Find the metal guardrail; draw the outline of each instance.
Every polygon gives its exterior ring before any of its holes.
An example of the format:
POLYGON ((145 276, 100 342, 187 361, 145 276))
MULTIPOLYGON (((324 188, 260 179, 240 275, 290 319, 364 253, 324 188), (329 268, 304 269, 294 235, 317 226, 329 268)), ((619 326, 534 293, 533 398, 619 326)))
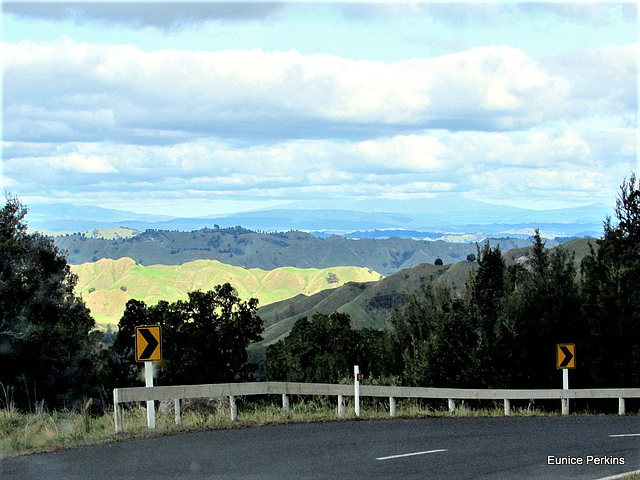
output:
MULTIPOLYGON (((264 382, 260 383, 237 383, 173 386, 117 388, 113 390, 115 424, 116 434, 123 430, 122 403, 153 401, 173 401, 175 405, 175 420, 178 425, 181 421, 181 399, 229 397, 232 421, 238 418, 235 397, 257 395, 282 395, 283 413, 289 417, 289 395, 317 395, 338 397, 338 416, 344 416, 344 396, 355 396, 354 385, 296 383, 288 382, 264 382)), ((504 402, 504 414, 511 415, 510 400, 519 400, 557 399, 563 402, 562 414, 568 414, 568 399, 619 399, 619 415, 625 415, 625 398, 640 398, 640 388, 596 389, 575 389, 571 390, 557 389, 521 389, 517 390, 505 389, 466 389, 359 385, 359 395, 373 397, 389 397, 390 416, 396 416, 396 398, 448 399, 449 412, 455 412, 455 400, 500 400, 504 402)))

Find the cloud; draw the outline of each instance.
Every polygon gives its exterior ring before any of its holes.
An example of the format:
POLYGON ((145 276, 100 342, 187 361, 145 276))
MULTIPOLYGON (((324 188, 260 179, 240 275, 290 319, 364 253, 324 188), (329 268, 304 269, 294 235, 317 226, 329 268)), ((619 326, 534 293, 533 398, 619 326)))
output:
POLYGON ((582 116, 606 112, 638 112, 638 67, 637 60, 640 54, 640 43, 629 45, 608 45, 596 49, 576 52, 544 60, 541 66, 554 75, 571 80, 570 95, 558 106, 573 111, 574 116, 582 116))
POLYGON ((552 58, 538 63, 518 49, 504 46, 479 47, 444 56, 393 62, 352 60, 326 55, 305 55, 293 50, 284 53, 253 50, 192 51, 170 50, 144 52, 131 45, 106 46, 75 42, 64 38, 50 45, 25 41, 18 44, 4 44, 4 116, 5 138, 10 141, 91 141, 179 143, 188 139, 209 137, 279 141, 298 138, 349 138, 361 140, 403 134, 410 135, 428 129, 504 131, 530 128, 548 121, 578 118, 590 114, 617 114, 637 111, 637 96, 635 62, 636 46, 607 47, 597 51, 579 52, 567 67, 552 58))
POLYGON ((378 171, 428 172, 440 170, 444 167, 441 156, 446 151, 446 147, 435 138, 428 135, 411 135, 407 136, 399 136, 388 139, 372 140, 358 143, 354 147, 354 153, 361 159, 358 163, 361 167, 369 170, 378 171))
POLYGON ((194 2, 159 1, 113 2, 100 1, 96 2, 83 1, 57 2, 9 1, 2 4, 3 13, 29 18, 41 19, 60 22, 70 20, 79 24, 95 22, 110 24, 122 24, 134 28, 154 27, 165 30, 201 24, 208 21, 242 21, 261 20, 285 8, 284 4, 277 2, 210 2, 206 1, 194 2))
POLYGON ((93 155, 89 156, 85 156, 75 153, 72 153, 58 157, 53 157, 49 159, 49 164, 55 169, 61 169, 73 172, 98 174, 107 173, 113 173, 117 172, 117 169, 113 167, 108 159, 93 155))
POLYGON ((252 200, 270 199, 285 201, 298 198, 356 197, 419 198, 445 192, 452 192, 487 199, 532 202, 536 196, 588 203, 605 201, 636 163, 635 132, 632 128, 609 132, 546 129, 542 130, 507 132, 460 132, 434 131, 354 142, 330 139, 318 140, 291 140, 240 147, 234 143, 212 139, 199 139, 172 145, 136 145, 105 142, 80 142, 61 144, 8 143, 5 150, 4 173, 7 184, 20 186, 20 193, 68 200, 95 198, 98 204, 103 194, 121 206, 132 199, 141 206, 163 198, 167 201, 194 196, 207 199, 252 200))

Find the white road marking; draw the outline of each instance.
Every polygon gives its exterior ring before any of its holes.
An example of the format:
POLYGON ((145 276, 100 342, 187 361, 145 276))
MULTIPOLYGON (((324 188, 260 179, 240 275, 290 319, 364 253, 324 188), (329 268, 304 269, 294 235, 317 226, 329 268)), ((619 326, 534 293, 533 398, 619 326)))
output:
POLYGON ((635 470, 637 471, 633 471, 615 475, 613 476, 605 477, 597 479, 598 480, 620 480, 625 479, 632 475, 640 474, 640 470, 635 470))
POLYGON ((414 456, 429 454, 443 452, 447 451, 447 449, 436 449, 438 450, 434 450, 418 452, 402 454, 376 458, 376 460, 381 460, 379 461, 394 459, 407 457, 414 456))
POLYGON ((632 434, 623 434, 609 435, 610 438, 627 437, 640 437, 640 433, 634 433, 632 434))

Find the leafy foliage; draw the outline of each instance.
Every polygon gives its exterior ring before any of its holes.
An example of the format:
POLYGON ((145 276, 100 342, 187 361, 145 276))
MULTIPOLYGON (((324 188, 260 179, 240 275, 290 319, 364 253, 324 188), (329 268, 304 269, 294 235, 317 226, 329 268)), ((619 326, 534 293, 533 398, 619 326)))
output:
POLYGON ((306 316, 295 323, 289 336, 269 346, 266 355, 266 364, 269 380, 304 382, 333 383, 350 377, 353 366, 358 364, 371 375, 377 377, 384 376, 389 369, 388 363, 391 359, 391 346, 383 332, 369 329, 356 330, 352 328, 349 315, 335 312, 329 315, 316 312, 310 321, 306 316))
POLYGON ((24 407, 42 399, 54 405, 76 400, 82 395, 89 393, 87 387, 92 384, 94 371, 92 361, 97 355, 97 334, 90 334, 95 324, 82 300, 73 294, 76 278, 71 273, 65 257, 60 252, 51 239, 36 233, 28 233, 24 220, 27 210, 16 198, 7 198, 6 204, 0 211, 0 366, 0 383, 13 390, 13 401, 24 407))
POLYGON ((600 386, 638 386, 640 382, 640 340, 635 333, 640 323, 640 187, 634 174, 623 183, 620 196, 617 200, 615 212, 619 223, 613 227, 610 217, 605 220, 603 238, 596 241, 596 246, 592 246, 591 254, 584 258, 581 267, 582 278, 581 291, 585 327, 591 334, 586 343, 585 367, 592 372, 594 384, 600 386))
POLYGON ((288 337, 268 347, 267 352, 267 368, 270 379, 301 382, 335 382, 344 377, 348 377, 352 367, 357 361, 358 353, 357 349, 358 343, 357 333, 351 329, 349 315, 335 313, 328 315, 316 313, 310 321, 305 317, 297 321, 293 327, 288 337))
POLYGON ((247 363, 246 347, 251 343, 261 340, 262 321, 257 314, 257 299, 243 301, 236 294, 230 284, 226 283, 206 292, 197 291, 188 293, 188 300, 170 303, 163 301, 149 307, 142 301, 130 300, 119 323, 119 331, 113 346, 115 357, 112 367, 113 379, 119 386, 139 384, 138 367, 135 361, 134 344, 135 327, 143 325, 162 325, 164 361, 160 364, 159 384, 191 384, 242 381, 249 380, 257 367, 247 363))

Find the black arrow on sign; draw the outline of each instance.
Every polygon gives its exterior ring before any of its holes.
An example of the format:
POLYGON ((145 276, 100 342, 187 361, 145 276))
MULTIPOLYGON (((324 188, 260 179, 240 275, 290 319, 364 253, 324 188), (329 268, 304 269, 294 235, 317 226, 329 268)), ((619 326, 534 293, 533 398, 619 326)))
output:
POLYGON ((142 328, 138 330, 147 342, 147 345, 142 353, 139 357, 140 360, 145 360, 149 359, 159 345, 158 340, 154 336, 149 329, 142 328))
POLYGON ((560 350, 565 354, 565 358, 563 360, 560 364, 559 367, 567 367, 570 363, 574 356, 571 352, 567 346, 559 346, 560 350))

